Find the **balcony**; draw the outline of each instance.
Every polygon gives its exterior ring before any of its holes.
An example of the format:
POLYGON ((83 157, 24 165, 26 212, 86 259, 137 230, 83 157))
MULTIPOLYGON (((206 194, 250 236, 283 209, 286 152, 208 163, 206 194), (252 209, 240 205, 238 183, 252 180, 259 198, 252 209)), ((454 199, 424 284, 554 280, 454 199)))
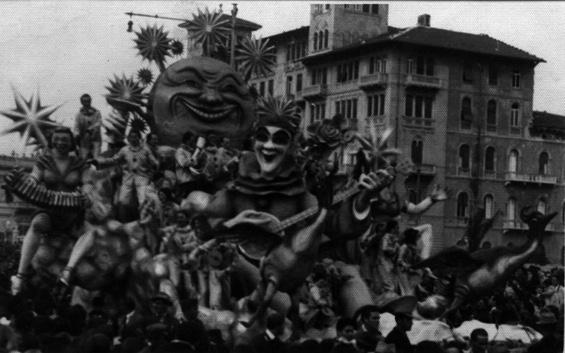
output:
POLYGON ((419 129, 428 130, 432 131, 434 128, 434 120, 429 118, 404 116, 403 119, 403 126, 408 128, 419 129))
POLYGON ((465 168, 460 166, 458 167, 457 168, 457 175, 460 176, 467 176, 467 177, 471 175, 471 173, 470 168, 465 168))
MULTIPOLYGON (((521 221, 515 220, 505 220, 503 223, 503 231, 528 231, 529 229, 528 225, 525 223, 521 221)), ((564 225, 560 224, 551 223, 546 226, 545 231, 550 232, 563 232, 563 226, 564 225)))
POLYGON ((359 83, 359 87, 364 90, 372 90, 381 88, 385 87, 388 81, 388 75, 385 73, 376 73, 372 74, 366 75, 360 77, 359 83))
POLYGON ((432 176, 432 177, 436 175, 436 166, 432 164, 422 164, 418 165, 415 165, 414 168, 413 174, 417 175, 418 173, 422 176, 432 176))
POLYGON ((287 72, 291 72, 298 71, 304 69, 304 66, 302 62, 300 61, 292 61, 290 62, 286 62, 284 65, 284 71, 287 72))
POLYGON ((449 218, 445 219, 445 225, 449 227, 467 227, 468 225, 469 218, 467 217, 457 217, 455 218, 449 218))
POLYGON ((428 88, 437 89, 441 88, 441 81, 439 78, 432 76, 410 74, 406 76, 406 85, 409 86, 423 88, 428 88))
POLYGON ((529 229, 527 225, 527 224, 517 220, 507 220, 503 221, 503 231, 518 230, 523 230, 527 231, 529 229))
POLYGON ((315 100, 323 98, 327 96, 327 85, 325 84, 318 84, 316 85, 308 86, 303 89, 302 94, 303 98, 307 100, 315 100))
POLYGON ((548 185, 552 186, 557 184, 557 177, 553 176, 544 175, 536 174, 520 174, 513 172, 506 172, 505 177, 506 185, 509 185, 510 183, 533 184, 540 185, 540 186, 544 185, 548 185))

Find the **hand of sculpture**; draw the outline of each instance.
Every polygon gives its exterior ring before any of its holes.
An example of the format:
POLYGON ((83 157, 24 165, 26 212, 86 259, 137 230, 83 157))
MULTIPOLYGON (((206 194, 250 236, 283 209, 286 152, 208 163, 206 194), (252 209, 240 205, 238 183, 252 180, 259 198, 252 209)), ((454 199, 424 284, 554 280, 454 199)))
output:
POLYGON ((364 189, 368 190, 372 194, 376 194, 391 183, 394 177, 385 170, 379 170, 376 172, 372 172, 368 174, 362 174, 359 179, 359 185, 364 189))
POLYGON ((91 165, 95 167, 96 168, 98 168, 99 164, 97 160, 95 159, 88 159, 86 162, 86 163, 91 165))
POLYGON ((443 188, 438 184, 436 184, 431 194, 430 193, 430 197, 433 202, 442 201, 446 200, 448 197, 448 190, 444 188, 443 188))
POLYGON ((155 206, 154 201, 150 200, 146 200, 141 207, 140 213, 139 224, 143 226, 148 224, 152 221, 156 211, 155 210, 155 206))

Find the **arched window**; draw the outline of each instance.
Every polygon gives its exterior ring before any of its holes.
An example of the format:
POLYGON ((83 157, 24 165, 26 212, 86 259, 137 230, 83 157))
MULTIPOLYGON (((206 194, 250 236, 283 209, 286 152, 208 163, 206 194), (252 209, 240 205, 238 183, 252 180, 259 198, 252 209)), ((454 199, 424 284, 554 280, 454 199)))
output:
POLYGON ((468 171, 470 168, 470 147, 465 144, 460 146, 459 151, 459 168, 463 171, 468 171))
POLYGON ((484 198, 484 206, 485 218, 488 219, 493 217, 494 200, 492 195, 486 195, 484 198))
POLYGON ((490 146, 486 148, 485 155, 485 172, 492 173, 495 171, 495 151, 494 147, 490 146))
POLYGON ((565 227, 565 201, 562 206, 561 222, 565 227))
POLYGON ((464 218, 468 216, 468 210, 469 204, 468 206, 469 201, 468 196, 466 192, 462 192, 458 195, 457 200, 457 217, 460 218, 464 218))
POLYGON ((510 153, 508 161, 508 172, 512 173, 516 173, 517 172, 518 156, 518 152, 515 150, 511 150, 510 153))
POLYGON ((549 158, 548 153, 544 152, 543 152, 539 155, 538 166, 538 174, 543 175, 547 175, 549 172, 549 158))
POLYGON ((490 100, 487 105, 487 130, 489 130, 489 126, 492 130, 492 128, 496 129, 497 119, 497 104, 495 100, 490 100))
POLYGON ((318 40, 318 34, 316 31, 313 36, 313 49, 316 50, 317 50, 318 46, 317 48, 318 40))
POLYGON ((513 103, 511 106, 511 112, 510 123, 511 127, 518 127, 520 126, 519 122, 520 118, 520 107, 519 103, 513 103))
POLYGON ((460 115, 461 123, 461 128, 466 129, 470 129, 471 127, 472 119, 472 115, 471 100, 469 97, 465 97, 462 99, 461 106, 461 117, 460 115))
POLYGON ((543 214, 546 214, 547 208, 546 202, 544 200, 540 199, 537 204, 537 211, 543 214))
POLYGON ((412 142, 411 149, 411 158, 413 163, 417 165, 421 165, 422 164, 423 156, 423 142, 421 138, 422 137, 416 136, 412 142))
POLYGON ((318 49, 323 49, 324 34, 323 31, 320 31, 318 35, 318 49))
POLYGON ((327 30, 328 29, 324 30, 324 48, 328 48, 329 35, 329 31, 327 30))
POLYGON ((510 198, 506 206, 506 217, 508 221, 513 221, 515 220, 516 212, 516 202, 514 198, 510 198))

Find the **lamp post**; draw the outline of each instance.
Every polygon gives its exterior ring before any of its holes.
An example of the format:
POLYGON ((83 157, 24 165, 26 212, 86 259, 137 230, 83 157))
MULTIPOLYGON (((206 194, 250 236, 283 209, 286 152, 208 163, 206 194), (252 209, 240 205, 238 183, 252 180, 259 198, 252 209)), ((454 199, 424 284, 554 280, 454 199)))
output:
POLYGON ((236 30, 235 31, 236 24, 236 17, 238 12, 237 3, 232 3, 233 7, 231 11, 232 18, 231 19, 232 21, 231 26, 232 24, 231 38, 230 59, 230 66, 235 69, 235 52, 236 30))

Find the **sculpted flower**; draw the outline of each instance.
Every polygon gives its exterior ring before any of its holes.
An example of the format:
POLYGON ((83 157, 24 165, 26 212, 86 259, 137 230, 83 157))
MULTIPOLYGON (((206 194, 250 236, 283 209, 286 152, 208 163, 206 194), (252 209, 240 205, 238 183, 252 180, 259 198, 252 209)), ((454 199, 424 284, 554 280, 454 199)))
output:
POLYGON ((331 120, 324 120, 311 124, 308 128, 309 138, 310 142, 314 145, 322 146, 333 149, 337 147, 342 141, 342 134, 339 128, 335 126, 331 120))

